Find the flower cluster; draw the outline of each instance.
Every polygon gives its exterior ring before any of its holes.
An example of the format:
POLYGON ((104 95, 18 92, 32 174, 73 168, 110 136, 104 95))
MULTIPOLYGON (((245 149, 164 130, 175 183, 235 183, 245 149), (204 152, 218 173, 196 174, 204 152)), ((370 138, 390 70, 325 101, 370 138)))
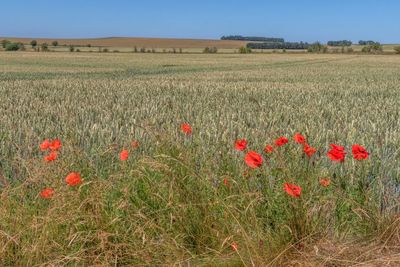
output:
POLYGON ((59 139, 55 139, 51 141, 49 139, 45 139, 39 146, 41 151, 49 151, 49 154, 45 155, 44 158, 45 161, 48 162, 54 161, 58 156, 58 151, 61 149, 62 145, 60 140, 59 139))

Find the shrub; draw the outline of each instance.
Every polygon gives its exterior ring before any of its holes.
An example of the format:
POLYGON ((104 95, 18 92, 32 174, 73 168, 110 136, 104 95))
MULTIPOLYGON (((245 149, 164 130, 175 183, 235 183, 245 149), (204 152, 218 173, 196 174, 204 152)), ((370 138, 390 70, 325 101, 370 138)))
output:
POLYGON ((203 51, 203 53, 217 53, 218 51, 217 47, 213 47, 209 48, 211 47, 206 47, 203 51))
POLYGON ((80 49, 76 49, 76 52, 81 52, 80 49))
POLYGON ((16 51, 20 50, 22 44, 23 47, 23 44, 21 43, 13 43, 9 42, 11 43, 7 43, 5 47, 5 50, 8 51, 16 51))
POLYGON ((71 45, 69 48, 70 53, 71 52, 74 52, 75 50, 74 46, 71 45))
POLYGON ((110 51, 106 48, 103 48, 102 51, 103 52, 107 53, 108 52, 110 51))
POLYGON ((91 45, 92 44, 87 44, 87 48, 88 46, 90 49, 91 45))
POLYGON ((379 53, 383 52, 383 48, 381 44, 379 43, 373 43, 375 44, 364 46, 366 47, 363 47, 361 51, 364 53, 378 54, 379 53))
POLYGON ((312 44, 308 47, 307 51, 313 53, 326 53, 328 50, 327 46, 320 44, 322 43, 317 42, 312 44))
POLYGON ((58 46, 58 41, 53 41, 52 44, 54 47, 58 46))
POLYGON ((5 48, 6 48, 7 44, 8 44, 12 43, 8 40, 2 40, 1 44, 2 42, 2 47, 5 48))
POLYGON ((41 43, 41 50, 44 52, 48 51, 48 44, 47 43, 43 43, 42 45, 41 43))
POLYGON ((394 46, 394 49, 396 53, 396 54, 400 54, 400 46, 396 46, 395 48, 394 46))
POLYGON ((140 50, 141 53, 145 53, 146 52, 146 48, 144 47, 143 46, 140 50))
POLYGON ((239 48, 239 53, 244 54, 252 53, 252 52, 251 48, 247 47, 243 47, 243 46, 239 48))

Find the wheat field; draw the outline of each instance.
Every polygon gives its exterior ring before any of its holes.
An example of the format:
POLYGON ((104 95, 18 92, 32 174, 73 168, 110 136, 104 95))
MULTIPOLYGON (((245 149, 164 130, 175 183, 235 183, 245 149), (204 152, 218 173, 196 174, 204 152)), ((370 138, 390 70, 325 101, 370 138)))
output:
MULTIPOLYGON (((400 131, 400 57, 392 55, 270 54, 157 54, 0 52, 0 198, 0 266, 93 265, 116 266, 138 265, 217 266, 293 266, 297 264, 345 266, 369 262, 379 263, 376 247, 398 254, 399 229, 400 131), (246 137, 249 149, 262 153, 266 163, 258 170, 247 170, 242 153, 233 149, 234 141, 246 137), (38 145, 46 138, 59 138, 63 145, 59 157, 53 162, 45 162, 38 145), (312 161, 307 160, 291 138, 296 132, 302 133, 317 151, 312 161), (326 155, 331 142, 345 146, 349 153, 344 163, 332 163, 326 155), (281 188, 283 180, 299 184, 304 188, 301 202, 287 197, 281 188), (274 157, 263 154, 264 147, 284 135, 291 141, 274 157), (367 161, 358 162, 351 157, 351 144, 361 144, 371 153, 367 161), (71 171, 80 172, 83 178, 83 184, 72 189, 65 187, 64 178, 71 171), (51 200, 39 198, 39 192, 46 187, 53 187, 56 193, 51 200), (192 136, 183 135, 180 129, 181 123, 189 123, 193 129, 192 136), (130 150, 129 160, 121 162, 119 154, 123 148, 130 150), (321 177, 330 177, 331 185, 324 189, 318 182, 321 177), (340 248, 346 244, 354 249, 350 251, 340 248), (139 146, 131 148, 133 140, 139 142, 139 146), (328 244, 336 243, 335 250, 328 244)), ((390 263, 396 266, 400 259, 391 257, 390 263)))

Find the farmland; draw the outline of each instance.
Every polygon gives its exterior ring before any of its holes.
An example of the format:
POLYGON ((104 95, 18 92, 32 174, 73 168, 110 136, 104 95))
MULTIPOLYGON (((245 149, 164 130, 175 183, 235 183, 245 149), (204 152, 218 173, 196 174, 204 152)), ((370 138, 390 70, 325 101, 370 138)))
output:
POLYGON ((308 262, 312 265, 327 264, 338 266, 367 262, 378 265, 384 258, 391 263, 398 263, 399 224, 400 141, 400 57, 393 55, 277 54, 202 54, 66 53, 0 52, 0 199, 0 265, 11 266, 104 264, 109 265, 215 265, 238 266, 292 265, 308 262), (243 160, 246 151, 235 151, 233 144, 238 138, 247 138, 248 149, 263 155, 264 163, 259 169, 249 169, 243 160), (56 138, 63 142, 59 157, 51 162, 45 162, 38 145, 44 140, 56 138), (343 145, 348 153, 344 163, 333 162, 326 156, 330 143, 343 145), (302 133, 318 152, 311 158, 305 157, 302 148, 291 139, 295 133, 302 133), (265 154, 264 147, 281 136, 285 136, 291 141, 270 155, 265 154), (289 197, 282 188, 283 181, 298 184, 303 189, 301 198, 289 197), (370 154, 368 160, 358 161, 351 156, 352 144, 363 145, 370 154), (83 181, 81 185, 69 189, 63 180, 71 172, 80 172, 83 181), (39 193, 48 186, 56 191, 51 199, 40 198, 39 193), (180 128, 182 123, 189 123, 193 129, 192 135, 183 134, 180 128), (129 160, 121 161, 119 155, 122 149, 129 149, 129 160), (330 179, 330 185, 326 187, 320 185, 320 178, 330 179))

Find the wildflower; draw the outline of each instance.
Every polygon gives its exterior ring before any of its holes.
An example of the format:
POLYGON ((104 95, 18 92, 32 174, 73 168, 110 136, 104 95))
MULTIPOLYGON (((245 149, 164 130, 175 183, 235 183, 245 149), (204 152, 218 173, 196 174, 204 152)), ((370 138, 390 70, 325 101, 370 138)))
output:
POLYGON ((237 251, 238 249, 238 244, 235 242, 234 241, 231 245, 231 247, 233 251, 237 251))
POLYGON ((274 150, 273 146, 269 145, 265 145, 267 146, 264 148, 265 153, 273 153, 274 150))
POLYGON ((305 144, 306 140, 304 136, 299 133, 297 133, 293 136, 295 137, 293 138, 296 143, 301 144, 305 144))
POLYGON ((330 179, 326 178, 327 179, 320 179, 320 184, 324 187, 328 187, 330 183, 330 179))
POLYGON ((317 150, 316 149, 316 148, 310 146, 306 143, 305 142, 303 149, 304 152, 310 159, 314 153, 315 154, 317 150))
POLYGON ((51 150, 56 151, 54 150, 59 150, 62 146, 61 141, 58 139, 56 139, 52 141, 49 147, 51 150))
POLYGON ((120 156, 120 160, 122 161, 126 161, 128 159, 129 155, 129 151, 125 149, 121 151, 120 156))
POLYGON ((227 178, 226 177, 223 181, 224 185, 229 186, 229 182, 227 178))
POLYGON ((181 128, 182 132, 188 135, 191 135, 192 133, 192 127, 187 123, 183 123, 181 126, 181 128))
POLYGON ((328 157, 333 161, 336 161, 343 162, 347 153, 344 148, 345 147, 334 144, 331 144, 332 149, 327 153, 328 157))
POLYGON ((48 148, 49 150, 50 145, 50 141, 47 139, 45 139, 40 145, 40 149, 43 151, 47 150, 48 148))
POLYGON ((249 151, 246 155, 245 157, 245 161, 247 165, 251 168, 257 168, 261 166, 263 162, 261 155, 253 151, 249 151))
POLYGON ((82 181, 80 174, 75 172, 71 172, 73 173, 68 174, 65 180, 68 185, 70 186, 74 186, 78 185, 83 182, 82 181))
POLYGON ((369 151, 368 153, 365 148, 357 144, 354 144, 352 147, 352 152, 354 159, 359 160, 368 159, 369 155, 369 151))
POLYGON ((45 161, 50 162, 55 160, 58 156, 57 152, 55 151, 51 151, 49 155, 47 155, 44 157, 45 161))
POLYGON ((240 139, 242 140, 237 140, 235 143, 235 149, 239 151, 242 151, 246 149, 247 147, 247 140, 245 139, 240 139))
POLYGON ((275 141, 275 145, 279 147, 284 145, 288 143, 288 139, 286 137, 282 136, 280 137, 275 141))
POLYGON ((40 194, 40 197, 44 199, 50 199, 52 198, 54 193, 54 189, 50 188, 48 188, 44 189, 40 194))
POLYGON ((293 184, 285 183, 284 184, 284 189, 288 195, 293 196, 291 197, 299 198, 301 194, 302 188, 299 186, 293 184))

